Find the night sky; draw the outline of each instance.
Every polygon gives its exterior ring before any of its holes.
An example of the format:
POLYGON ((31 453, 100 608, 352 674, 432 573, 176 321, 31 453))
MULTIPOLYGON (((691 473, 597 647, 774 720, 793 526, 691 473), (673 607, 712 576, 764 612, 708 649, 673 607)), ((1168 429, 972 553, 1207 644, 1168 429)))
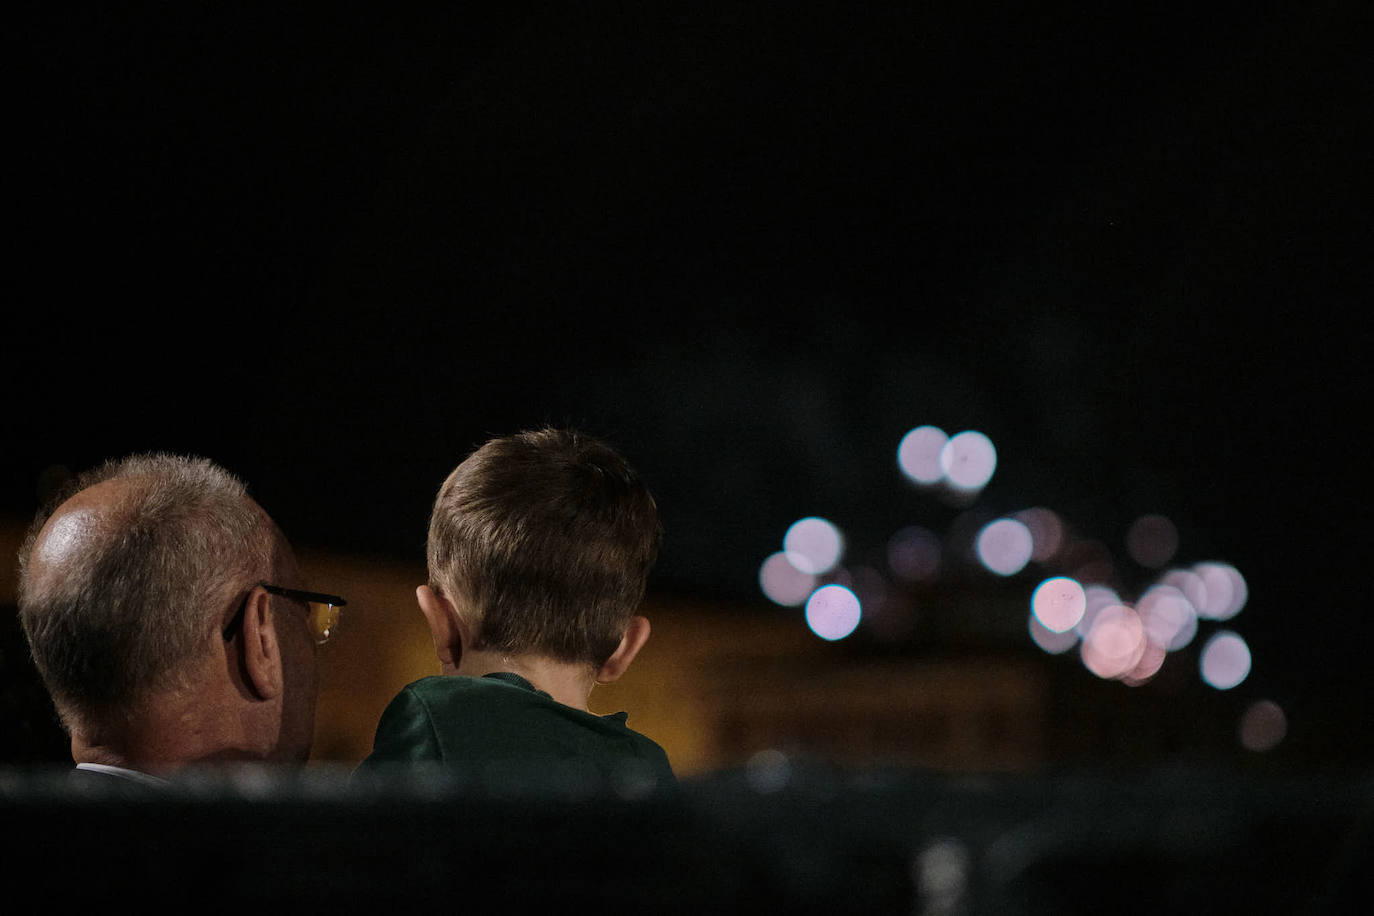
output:
POLYGON ((1360 687, 1369 644, 1365 476, 1370 192, 1368 5, 1348 2, 1153 4, 1127 15, 1093 5, 822 6, 691 5, 687 11, 522 3, 431 13, 335 9, 325 18, 275 7, 44 8, 15 17, 9 196, 13 216, 3 362, 8 398, 3 510, 29 514, 42 472, 148 448, 205 454, 241 474, 296 544, 420 561, 429 500, 447 470, 487 436, 546 422, 575 424, 617 443, 649 479, 661 502, 667 538, 654 583, 662 591, 761 604, 756 570, 795 518, 823 514, 866 550, 904 523, 947 524, 950 510, 902 482, 894 458, 901 435, 918 424, 985 431, 998 447, 998 470, 979 503, 993 513, 1049 505, 1116 551, 1131 520, 1160 511, 1179 524, 1181 560, 1225 559, 1246 573, 1252 599, 1239 621, 1268 674, 1295 690, 1317 678, 1360 687))

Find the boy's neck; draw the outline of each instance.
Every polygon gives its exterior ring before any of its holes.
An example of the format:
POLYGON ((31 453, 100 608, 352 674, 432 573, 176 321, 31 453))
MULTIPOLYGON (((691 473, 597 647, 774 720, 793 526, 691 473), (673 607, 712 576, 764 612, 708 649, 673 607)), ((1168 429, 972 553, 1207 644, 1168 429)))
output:
POLYGON ((539 655, 517 655, 481 650, 465 650, 457 666, 444 665, 443 674, 479 677, 493 673, 508 672, 520 675, 538 689, 547 693, 556 701, 583 711, 588 711, 588 701, 595 682, 596 672, 589 664, 566 662, 539 655))

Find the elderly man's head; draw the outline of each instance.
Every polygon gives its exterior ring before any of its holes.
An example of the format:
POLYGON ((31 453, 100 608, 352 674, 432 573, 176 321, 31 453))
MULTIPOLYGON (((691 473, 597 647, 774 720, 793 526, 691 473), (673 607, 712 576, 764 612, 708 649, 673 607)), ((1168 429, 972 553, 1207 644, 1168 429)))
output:
POLYGON ((269 516, 248 496, 241 481, 207 460, 154 454, 114 461, 75 480, 52 511, 36 520, 20 556, 19 605, 21 618, 36 664, 73 739, 73 754, 80 748, 114 748, 116 757, 150 756, 132 748, 159 747, 150 755, 167 767, 193 761, 174 757, 304 761, 314 729, 315 655, 302 615, 289 600, 260 593, 260 582, 295 587, 300 577, 291 549, 269 516), (262 685, 261 659, 244 659, 250 630, 254 638, 270 635, 268 664, 278 671, 262 685), (186 721, 203 738, 166 733, 176 715, 216 721, 186 721), (241 631, 225 629, 240 609, 259 612, 254 620, 242 619, 241 631))

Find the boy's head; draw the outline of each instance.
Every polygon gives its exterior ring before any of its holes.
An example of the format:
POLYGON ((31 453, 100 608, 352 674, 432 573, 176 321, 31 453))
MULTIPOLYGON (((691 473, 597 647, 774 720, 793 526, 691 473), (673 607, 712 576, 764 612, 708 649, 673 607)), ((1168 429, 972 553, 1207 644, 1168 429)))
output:
POLYGON ((427 551, 430 583, 453 601, 473 635, 473 648, 515 654, 535 654, 599 667, 614 653, 645 592, 647 576, 658 555, 661 533, 656 504, 646 485, 624 459, 607 444, 574 430, 543 429, 492 439, 463 461, 442 484, 431 513, 427 551))

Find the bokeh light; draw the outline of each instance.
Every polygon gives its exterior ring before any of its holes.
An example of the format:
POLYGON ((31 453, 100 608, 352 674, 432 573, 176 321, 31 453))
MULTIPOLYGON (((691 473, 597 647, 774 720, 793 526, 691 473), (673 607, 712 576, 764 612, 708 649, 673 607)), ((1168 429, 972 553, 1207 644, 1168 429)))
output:
POLYGON ((932 425, 923 425, 912 429, 903 436, 898 448, 898 464, 903 474, 917 484, 927 486, 937 484, 943 479, 945 473, 940 461, 941 452, 948 441, 948 435, 942 430, 932 425))
POLYGON ((1189 602, 1199 617, 1203 616, 1202 611, 1207 605, 1206 585, 1200 576, 1191 570, 1181 569, 1172 569, 1159 580, 1159 584, 1172 586, 1180 592, 1189 602))
POLYGON ((997 460, 996 451, 990 439, 981 432, 970 430, 956 434, 948 440, 940 452, 940 465, 946 479, 952 486, 965 491, 979 490, 986 486, 995 471, 997 460))
POLYGON ((1115 604, 1102 608, 1094 617, 1091 627, 1084 637, 1080 651, 1083 662, 1088 669, 1100 678, 1109 679, 1121 678, 1133 671, 1142 659, 1147 642, 1139 615, 1130 606, 1115 604))
POLYGON ((1044 651, 1051 654, 1062 654, 1074 648, 1080 642, 1077 632, 1072 628, 1062 632, 1057 632, 1046 627, 1035 615, 1031 613, 1028 620, 1028 629, 1033 642, 1044 651))
POLYGON ((1021 571, 1031 559, 1033 544, 1032 536, 1026 525, 1014 518, 1001 518, 986 525, 978 535, 976 548, 979 561, 990 571, 1001 576, 1011 576, 1021 571))
POLYGON ((1053 577, 1043 581, 1032 594, 1032 614, 1045 628, 1053 632, 1060 633, 1073 630, 1082 619, 1087 606, 1087 597, 1081 584, 1069 577, 1053 577))
POLYGON ((789 607, 800 606, 816 587, 817 577, 796 568, 783 551, 778 551, 770 556, 761 564, 759 574, 759 584, 765 596, 776 604, 789 607))
POLYGON ((1191 642, 1197 631, 1197 615, 1191 602, 1175 587, 1161 584, 1149 587, 1136 604, 1149 640, 1167 651, 1176 651, 1185 647, 1191 642))
POLYGON ((1063 545, 1065 537, 1065 527, 1057 512, 1043 507, 1034 507, 1014 513, 1013 517, 1022 522, 1031 534, 1033 546, 1031 558, 1036 562, 1045 563, 1054 559, 1063 545))
POLYGON ((784 536, 783 549, 790 562, 800 571, 821 576, 834 568, 843 554, 844 540, 838 528, 826 519, 815 517, 806 517, 792 524, 784 536))
POLYGON ((898 578, 911 582, 925 581, 934 577, 939 570, 942 550, 940 539, 932 532, 922 526, 907 526, 894 533, 887 543, 887 559, 889 567, 898 578))
POLYGON ((1147 514, 1136 519, 1129 528, 1126 537, 1127 552, 1135 562, 1146 568, 1160 568, 1170 561, 1177 550, 1179 541, 1177 528, 1171 520, 1161 514, 1147 514))
POLYGON ((965 897, 973 869, 973 859, 964 843, 958 839, 942 837, 934 840, 923 848, 912 865, 912 876, 921 896, 924 905, 921 912, 955 913, 962 910, 960 903, 965 897))
POLYGON ((1193 565, 1192 572, 1201 579, 1204 606, 1196 608, 1200 617, 1213 620, 1227 620, 1236 615, 1245 605, 1248 595, 1247 585, 1239 571, 1229 564, 1218 562, 1204 562, 1193 565))
POLYGON ((1283 740, 1287 731, 1287 719, 1281 707, 1269 700, 1258 700, 1251 704, 1241 716, 1238 729, 1238 735, 1241 745, 1250 751, 1261 752, 1271 750, 1283 740))
POLYGON ((1202 678, 1208 685, 1220 690, 1231 689, 1245 680, 1251 669, 1251 653, 1244 639, 1235 632, 1224 630, 1212 635, 1203 646, 1199 661, 1202 678))
POLYGON ((842 639, 853 633, 860 621, 862 614, 861 604, 854 592, 844 586, 831 584, 817 589, 806 602, 805 615, 808 626, 817 636, 830 641, 842 639))
POLYGON ((1147 638, 1144 642, 1140 658, 1134 668, 1121 676, 1121 680, 1130 686, 1139 686, 1145 684, 1157 674, 1162 667, 1166 657, 1166 650, 1147 638))
POLYGON ((1084 639, 1091 628, 1097 614, 1105 608, 1123 603, 1117 592, 1113 589, 1107 586, 1096 584, 1084 586, 1085 602, 1084 613, 1075 629, 1080 637, 1084 639))
POLYGON ((785 788, 791 777, 791 761, 783 752, 771 748, 758 751, 751 756, 746 763, 745 770, 748 783, 757 793, 768 794, 778 792, 785 788))

